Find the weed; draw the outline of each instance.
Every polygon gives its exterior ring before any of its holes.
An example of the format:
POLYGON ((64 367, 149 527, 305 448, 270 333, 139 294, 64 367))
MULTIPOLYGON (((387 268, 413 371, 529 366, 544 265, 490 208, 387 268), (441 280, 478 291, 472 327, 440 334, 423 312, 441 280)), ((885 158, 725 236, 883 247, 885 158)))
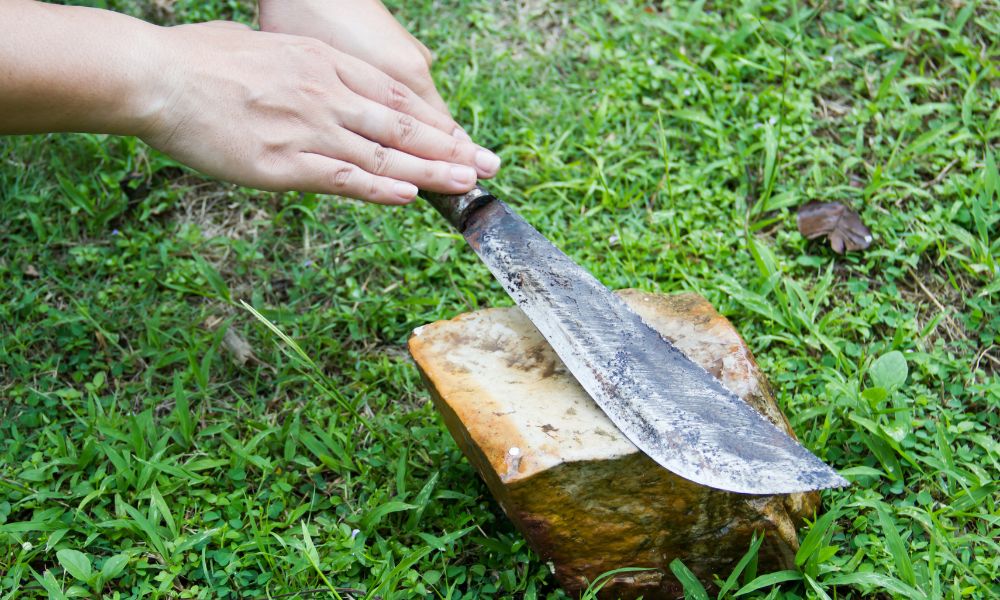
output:
MULTIPOLYGON (((708 591, 678 561, 672 570, 694 598, 993 597, 999 594, 1000 342, 998 199, 998 14, 996 3, 790 2, 473 2, 397 3, 400 17, 437 53, 436 76, 457 117, 479 141, 499 151, 506 165, 491 188, 608 286, 701 292, 735 323, 755 352, 802 441, 854 481, 852 488, 824 493, 825 512, 805 527, 794 570, 756 573, 756 546, 708 591), (857 210, 876 238, 869 251, 840 256, 796 233, 794 209, 810 200, 841 202, 857 210)), ((391 209, 307 194, 270 195, 205 181, 134 140, 88 134, 0 139, 0 598, 122 597, 223 598, 303 597, 562 598, 547 565, 527 548, 445 432, 402 348, 413 327, 471 309, 511 302, 462 242, 426 205, 391 209), (224 353, 223 334, 229 327, 248 341, 259 360, 236 364, 224 353)), ((216 18, 252 19, 252 5, 235 1, 149 3, 109 0, 110 7, 170 23, 216 18)))

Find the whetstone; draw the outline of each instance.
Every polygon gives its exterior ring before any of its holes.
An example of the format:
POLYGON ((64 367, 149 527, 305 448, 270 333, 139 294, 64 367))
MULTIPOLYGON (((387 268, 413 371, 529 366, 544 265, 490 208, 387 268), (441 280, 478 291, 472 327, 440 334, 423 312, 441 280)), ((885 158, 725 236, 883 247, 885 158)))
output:
MULTIPOLYGON (((518 308, 496 308, 477 311, 417 328, 409 340, 409 349, 449 431, 504 510, 542 559, 550 562, 563 588, 577 594, 604 572, 621 567, 649 567, 654 570, 617 576, 603 589, 601 597, 675 598, 681 590, 668 565, 676 557, 708 584, 713 574, 724 576, 748 549, 754 531, 767 533, 759 554, 758 572, 791 568, 798 543, 795 529, 803 517, 812 515, 818 506, 818 493, 754 497, 715 490, 687 481, 660 467, 627 440, 567 371, 547 343, 518 308)), ((624 290, 618 293, 644 320, 777 425, 793 435, 751 353, 733 326, 702 297, 691 293, 666 295, 624 290)))

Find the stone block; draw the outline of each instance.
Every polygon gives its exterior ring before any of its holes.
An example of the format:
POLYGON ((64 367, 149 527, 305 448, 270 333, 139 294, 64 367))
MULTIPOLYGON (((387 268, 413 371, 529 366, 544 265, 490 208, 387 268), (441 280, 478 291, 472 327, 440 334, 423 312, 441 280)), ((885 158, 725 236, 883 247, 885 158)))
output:
MULTIPOLYGON (((656 570, 618 575, 603 589, 602 598, 676 598, 681 589, 667 565, 678 557, 707 584, 713 574, 726 575, 747 550, 754 532, 767 534, 759 554, 759 572, 791 568, 797 547, 797 525, 818 508, 818 493, 755 497, 710 489, 679 477, 657 465, 626 439, 574 379, 528 319, 516 307, 481 310, 417 328, 408 346, 445 424, 469 461, 475 466, 499 504, 543 560, 550 562, 562 587, 574 594, 606 571, 622 567, 650 567, 656 570)), ((642 318, 778 426, 792 432, 752 354, 731 323, 698 294, 663 295, 625 289, 618 293, 642 318)))

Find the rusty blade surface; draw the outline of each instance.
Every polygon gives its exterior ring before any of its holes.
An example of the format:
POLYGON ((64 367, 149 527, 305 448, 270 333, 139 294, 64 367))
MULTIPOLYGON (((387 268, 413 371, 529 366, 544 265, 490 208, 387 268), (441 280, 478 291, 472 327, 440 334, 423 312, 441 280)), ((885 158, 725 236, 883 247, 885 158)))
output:
POLYGON ((586 270, 580 267, 500 200, 493 200, 472 212, 463 231, 467 241, 556 352, 573 375, 629 440, 666 469, 697 483, 728 491, 752 494, 790 493, 848 485, 837 473, 742 400, 656 332, 586 270))

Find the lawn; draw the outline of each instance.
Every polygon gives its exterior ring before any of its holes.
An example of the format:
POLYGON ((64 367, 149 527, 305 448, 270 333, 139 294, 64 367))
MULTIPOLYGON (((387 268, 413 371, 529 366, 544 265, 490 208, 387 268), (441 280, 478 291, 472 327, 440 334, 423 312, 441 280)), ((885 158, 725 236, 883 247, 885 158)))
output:
MULTIPOLYGON (((797 569, 772 576, 743 572, 736 588, 743 598, 987 598, 1000 596, 1000 182, 996 158, 1000 136, 1000 6, 995 2, 671 2, 399 1, 399 17, 436 53, 435 76, 461 124, 506 162, 492 189, 609 287, 700 292, 737 325, 770 378, 780 403, 806 445, 855 483, 822 495, 827 517, 803 528, 797 569), (838 256, 819 240, 806 242, 796 229, 796 207, 813 200, 841 202, 857 210, 875 237, 870 249, 838 256)), ((206 180, 133 140, 87 134, 0 138, 0 599, 59 597, 154 598, 563 598, 548 570, 499 510, 440 422, 403 346, 413 327, 467 310, 511 303, 468 248, 425 203, 393 209, 315 195, 261 193, 206 180), (254 357, 239 365, 227 329, 250 343, 254 357), (241 306, 242 299, 294 341, 290 345, 241 306)), ((165 23, 227 17, 251 23, 254 9, 239 0, 110 1, 107 5, 165 23)))

